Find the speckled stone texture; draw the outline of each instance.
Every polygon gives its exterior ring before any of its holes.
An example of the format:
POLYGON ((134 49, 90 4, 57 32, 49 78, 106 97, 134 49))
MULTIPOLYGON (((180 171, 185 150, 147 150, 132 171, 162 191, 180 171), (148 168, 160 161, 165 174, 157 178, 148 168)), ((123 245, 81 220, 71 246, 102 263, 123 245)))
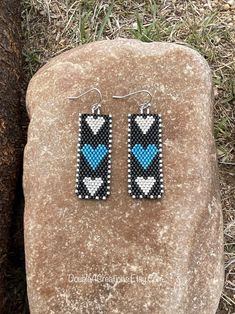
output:
POLYGON ((212 314, 216 312, 223 284, 223 238, 221 206, 218 191, 216 157, 212 126, 212 87, 210 70, 204 59, 196 52, 184 46, 166 43, 142 43, 137 40, 118 40, 97 42, 68 51, 53 59, 34 76, 29 85, 27 97, 27 108, 31 120, 29 130, 24 162, 25 224, 25 237, 28 292, 31 314, 106 313, 212 314), (165 194, 162 200, 135 200, 128 195, 127 182, 127 113, 139 113, 138 101, 143 101, 144 95, 140 95, 124 100, 114 100, 111 95, 121 95, 141 89, 147 89, 153 94, 152 113, 163 113, 163 147, 165 194), (113 138, 111 196, 105 201, 79 200, 74 193, 76 166, 76 150, 78 130, 78 113, 91 113, 91 105, 97 100, 95 94, 90 94, 72 103, 66 97, 77 95, 95 86, 102 91, 104 100, 101 113, 113 115, 113 138))

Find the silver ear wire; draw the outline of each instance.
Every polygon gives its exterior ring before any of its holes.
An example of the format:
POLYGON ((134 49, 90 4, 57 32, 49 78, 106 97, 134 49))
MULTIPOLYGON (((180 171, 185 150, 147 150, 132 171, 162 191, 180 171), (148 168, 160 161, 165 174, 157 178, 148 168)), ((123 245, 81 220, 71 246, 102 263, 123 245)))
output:
POLYGON ((115 95, 111 98, 118 99, 123 99, 136 94, 140 93, 144 93, 148 94, 149 98, 149 101, 145 102, 144 103, 140 105, 140 110, 142 115, 143 114, 145 109, 146 109, 146 112, 149 113, 149 109, 151 106, 152 97, 151 93, 147 90, 138 90, 140 91, 133 92, 126 95, 120 96, 115 95))
POLYGON ((78 96, 71 96, 67 98, 70 100, 76 100, 90 92, 95 91, 97 92, 95 93, 97 93, 99 97, 99 101, 96 103, 92 105, 92 113, 96 114, 94 113, 100 114, 100 109, 102 101, 102 95, 99 89, 97 88, 92 88, 83 93, 78 96))

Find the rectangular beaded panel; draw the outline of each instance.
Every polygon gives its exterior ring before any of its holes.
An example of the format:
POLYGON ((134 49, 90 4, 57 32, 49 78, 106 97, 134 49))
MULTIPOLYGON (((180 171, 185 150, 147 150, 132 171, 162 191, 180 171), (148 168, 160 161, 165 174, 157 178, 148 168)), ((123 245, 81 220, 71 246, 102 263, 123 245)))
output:
POLYGON ((80 123, 79 132, 78 144, 77 163, 76 186, 76 191, 75 191, 79 198, 84 199, 106 199, 110 192, 111 157, 112 129, 112 119, 111 115, 89 114, 79 114, 79 125, 80 123))
POLYGON ((149 114, 129 114, 128 117, 128 190, 130 195, 134 198, 148 198, 152 199, 161 198, 164 191, 163 182, 162 159, 162 119, 160 114, 149 114))

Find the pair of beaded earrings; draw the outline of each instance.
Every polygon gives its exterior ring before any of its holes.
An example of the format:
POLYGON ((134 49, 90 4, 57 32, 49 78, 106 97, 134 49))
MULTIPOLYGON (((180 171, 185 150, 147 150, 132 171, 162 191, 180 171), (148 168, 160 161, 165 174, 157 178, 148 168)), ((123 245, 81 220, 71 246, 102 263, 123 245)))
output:
MULTIPOLYGON (((143 92, 148 94, 151 99, 140 106, 140 114, 128 114, 128 192, 132 198, 140 199, 144 198, 153 199, 160 199, 164 191, 162 167, 162 121, 161 114, 151 114, 149 109, 151 105, 152 95, 146 90, 140 90, 124 96, 112 96, 116 99, 126 98, 132 95, 143 92)), ((106 199, 110 192, 111 164, 112 128, 112 116, 100 114, 100 109, 102 100, 102 96, 100 92, 97 88, 93 88, 77 97, 68 97, 71 101, 79 98, 92 91, 96 91, 99 96, 99 101, 92 106, 92 113, 79 114, 79 129, 77 159, 76 188, 75 192, 80 199, 106 199)))

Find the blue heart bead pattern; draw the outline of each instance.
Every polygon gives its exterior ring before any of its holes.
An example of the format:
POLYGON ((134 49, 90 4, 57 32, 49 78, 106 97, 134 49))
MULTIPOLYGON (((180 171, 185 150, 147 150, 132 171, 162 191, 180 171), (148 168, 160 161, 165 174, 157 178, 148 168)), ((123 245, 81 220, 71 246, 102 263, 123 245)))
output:
POLYGON ((162 151, 162 119, 161 114, 151 114, 146 113, 142 114, 129 114, 128 117, 128 190, 130 195, 134 198, 141 199, 141 198, 158 199, 162 197, 164 190, 163 182, 162 151))
POLYGON ((79 114, 79 131, 78 144, 77 163, 76 184, 76 188, 75 192, 80 199, 101 199, 105 200, 110 193, 111 162, 112 125, 112 119, 111 115, 89 114, 79 114))
POLYGON ((155 144, 150 144, 146 147, 148 148, 143 148, 141 144, 135 144, 133 148, 132 147, 132 152, 143 168, 146 169, 148 168, 152 161, 159 151, 155 144))
POLYGON ((81 151, 82 153, 85 157, 87 161, 94 171, 96 169, 102 161, 107 154, 108 152, 108 150, 106 146, 102 144, 100 144, 95 148, 93 148, 90 144, 86 144, 82 147, 81 151))

